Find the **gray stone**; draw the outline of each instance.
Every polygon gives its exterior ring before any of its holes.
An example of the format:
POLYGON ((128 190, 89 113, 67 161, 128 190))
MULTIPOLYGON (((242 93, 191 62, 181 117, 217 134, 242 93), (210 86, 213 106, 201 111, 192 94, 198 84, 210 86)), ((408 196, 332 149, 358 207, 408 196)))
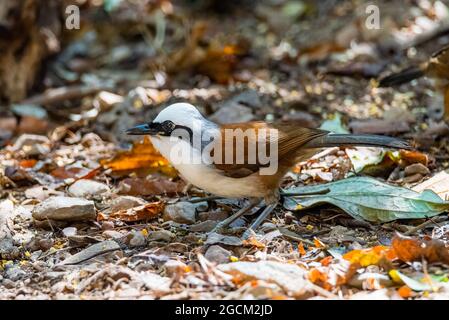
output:
POLYGON ((19 280, 21 278, 26 275, 26 272, 21 269, 20 267, 16 266, 12 266, 7 268, 4 274, 6 276, 4 277, 13 281, 19 280))
POLYGON ((234 105, 227 107, 222 107, 210 117, 210 120, 217 122, 221 124, 233 123, 244 122, 250 121, 254 119, 254 116, 251 109, 245 106, 241 105, 234 105))
POLYGON ((37 220, 47 220, 47 219, 59 221, 73 221, 90 220, 95 219, 96 216, 94 202, 85 199, 59 196, 55 196, 47 199, 35 207, 32 214, 33 218, 37 220))
POLYGON ((107 230, 102 233, 102 234, 105 238, 114 239, 119 239, 123 237, 123 234, 117 231, 113 230, 107 230))
POLYGON ((121 249, 119 244, 112 240, 108 240, 94 244, 75 254, 66 258, 66 259, 58 265, 72 265, 80 263, 102 254, 112 252, 121 249))
POLYGON ((178 223, 193 224, 196 220, 196 214, 195 205, 189 202, 180 202, 166 206, 164 210, 163 217, 164 221, 168 221, 171 220, 178 223))
POLYGON ((151 232, 148 237, 149 240, 152 241, 162 241, 169 242, 173 240, 176 236, 171 232, 167 230, 159 230, 157 231, 151 232))
POLYGON ((3 257, 6 259, 5 257, 12 255, 10 254, 17 248, 14 246, 14 242, 12 238, 8 236, 9 237, 5 237, 2 239, 0 239, 0 258, 3 257))
POLYGON ((207 250, 205 254, 205 258, 212 262, 219 264, 225 263, 230 261, 229 258, 231 256, 231 252, 217 245, 211 245, 207 250))
POLYGON ((208 232, 214 229, 215 227, 218 223, 218 221, 207 220, 190 226, 189 229, 190 231, 197 232, 208 232))
POLYGON ((102 183, 95 181, 87 179, 80 179, 71 185, 68 190, 70 194, 76 197, 90 197, 110 192, 110 188, 106 185, 102 183))
POLYGON ((215 232, 213 232, 208 234, 208 237, 205 243, 207 245, 221 244, 225 245, 234 246, 241 246, 244 242, 239 238, 235 236, 228 236, 219 234, 215 232))
POLYGON ((101 229, 105 231, 108 230, 113 230, 115 226, 114 222, 112 221, 103 221, 101 225, 101 229))
POLYGON ((113 199, 110 203, 110 210, 111 212, 115 212, 121 210, 126 210, 135 207, 147 204, 145 200, 136 197, 130 196, 120 196, 118 197, 113 199))
POLYGON ((133 231, 128 234, 128 243, 130 247, 138 247, 143 246, 146 244, 146 240, 142 233, 139 231, 133 231))
POLYGON ((42 251, 46 251, 50 249, 53 246, 54 242, 52 239, 47 239, 43 238, 45 239, 40 239, 38 242, 39 247, 42 251))
POLYGON ((4 287, 8 289, 11 289, 15 287, 15 282, 9 279, 4 279, 1 281, 4 287))

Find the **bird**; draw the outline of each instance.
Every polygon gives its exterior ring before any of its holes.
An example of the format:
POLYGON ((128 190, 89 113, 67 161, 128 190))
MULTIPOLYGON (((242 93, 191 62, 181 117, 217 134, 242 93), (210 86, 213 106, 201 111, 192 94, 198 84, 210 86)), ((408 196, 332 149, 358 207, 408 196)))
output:
POLYGON ((248 238, 274 209, 280 200, 280 185, 283 178, 295 164, 311 157, 325 148, 347 146, 369 146, 399 149, 411 149, 410 144, 403 140, 387 136, 356 134, 334 134, 324 130, 300 127, 294 120, 269 123, 262 121, 256 121, 228 124, 217 124, 204 117, 195 106, 182 102, 166 106, 151 122, 140 124, 125 131, 129 135, 148 135, 153 145, 174 167, 187 182, 216 196, 227 198, 250 198, 250 204, 219 223, 213 231, 222 230, 239 217, 256 207, 263 206, 263 210, 244 234, 244 238, 248 238), (255 157, 254 153, 260 154, 265 149, 267 157, 255 157), (238 136, 243 133, 245 137, 238 136), (240 134, 230 135, 236 132, 240 134))
POLYGON ((391 87, 398 86, 419 78, 424 77, 431 79, 437 92, 439 92, 444 97, 444 112, 443 116, 445 121, 449 121, 449 45, 445 45, 434 53, 425 61, 417 65, 408 67, 396 73, 394 73, 379 79, 378 84, 379 87, 391 87))

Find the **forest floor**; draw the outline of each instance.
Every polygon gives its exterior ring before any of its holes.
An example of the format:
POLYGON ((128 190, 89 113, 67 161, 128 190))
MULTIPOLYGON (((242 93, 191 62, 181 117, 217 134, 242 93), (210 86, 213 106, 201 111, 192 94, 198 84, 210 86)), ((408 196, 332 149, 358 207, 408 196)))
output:
POLYGON ((85 9, 82 30, 68 31, 62 52, 47 63, 42 83, 25 101, 15 104, 0 119, 0 299, 317 299, 328 298, 363 299, 449 299, 448 205, 449 181, 444 170, 449 166, 449 127, 441 119, 442 100, 425 77, 397 88, 377 88, 375 79, 423 60, 449 40, 448 36, 435 36, 449 12, 441 1, 406 1, 402 7, 388 1, 379 1, 381 29, 366 29, 366 5, 353 1, 268 1, 255 5, 250 1, 230 2, 219 8, 197 4, 183 6, 169 1, 122 3, 106 15, 95 8, 85 9), (181 101, 191 102, 212 120, 222 123, 244 121, 294 119, 309 127, 320 127, 337 132, 386 134, 412 141, 417 151, 385 152, 369 148, 332 148, 297 166, 285 179, 283 189, 324 184, 369 175, 392 186, 394 192, 406 192, 402 187, 420 192, 429 187, 436 192, 424 199, 419 192, 403 213, 398 199, 370 189, 361 189, 369 199, 354 200, 356 210, 330 204, 306 207, 299 202, 284 201, 249 240, 240 238, 254 216, 240 218, 221 234, 210 232, 216 224, 246 204, 244 199, 214 199, 200 189, 188 188, 170 165, 152 147, 148 140, 126 136, 125 129, 152 119, 164 106, 181 101), (366 214, 383 204, 385 216, 366 214))

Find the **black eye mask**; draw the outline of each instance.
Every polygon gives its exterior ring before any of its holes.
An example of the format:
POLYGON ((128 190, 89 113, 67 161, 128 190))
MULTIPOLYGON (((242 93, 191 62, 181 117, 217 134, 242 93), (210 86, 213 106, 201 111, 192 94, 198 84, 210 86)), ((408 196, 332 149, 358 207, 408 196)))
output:
POLYGON ((154 122, 143 124, 127 130, 127 134, 132 135, 154 135, 167 136, 171 136, 173 132, 178 129, 186 131, 189 135, 190 139, 192 139, 193 131, 188 127, 180 125, 175 125, 171 120, 167 120, 162 122, 154 122))

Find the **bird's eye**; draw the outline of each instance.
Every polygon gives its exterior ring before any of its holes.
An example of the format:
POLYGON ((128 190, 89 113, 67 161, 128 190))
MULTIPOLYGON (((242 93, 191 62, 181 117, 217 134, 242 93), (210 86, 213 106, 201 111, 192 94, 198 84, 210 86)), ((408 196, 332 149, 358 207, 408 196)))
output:
POLYGON ((162 129, 167 133, 171 133, 174 130, 176 126, 172 121, 168 120, 163 122, 162 121, 161 127, 162 125, 162 129))

